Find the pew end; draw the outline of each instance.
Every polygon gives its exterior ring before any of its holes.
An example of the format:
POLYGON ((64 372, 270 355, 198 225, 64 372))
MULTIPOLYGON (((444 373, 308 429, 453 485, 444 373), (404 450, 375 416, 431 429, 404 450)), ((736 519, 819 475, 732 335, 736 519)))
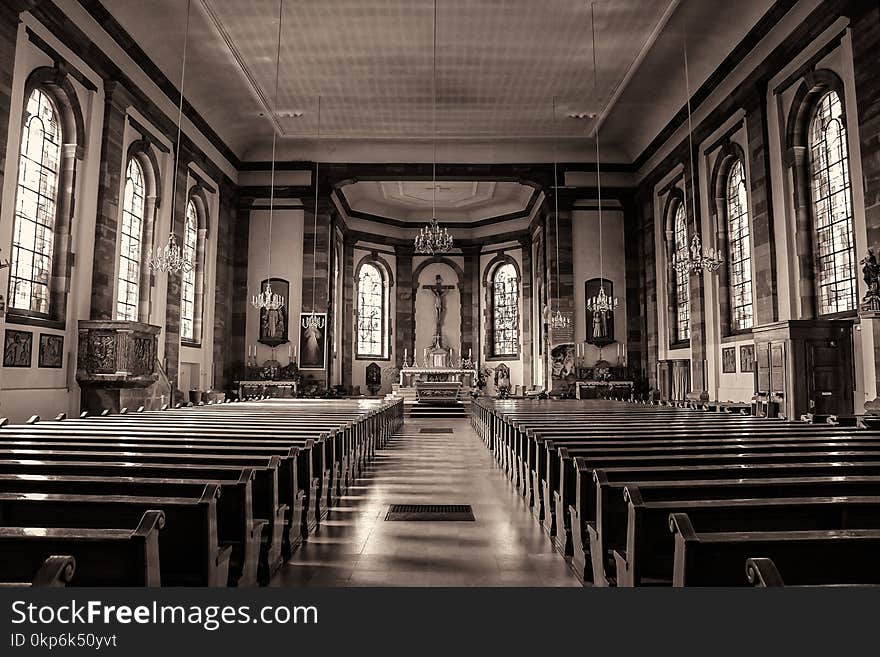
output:
POLYGON ((745 569, 747 580, 755 587, 765 588, 768 587, 783 587, 784 583, 782 578, 772 559, 766 558, 750 558, 746 560, 745 569))

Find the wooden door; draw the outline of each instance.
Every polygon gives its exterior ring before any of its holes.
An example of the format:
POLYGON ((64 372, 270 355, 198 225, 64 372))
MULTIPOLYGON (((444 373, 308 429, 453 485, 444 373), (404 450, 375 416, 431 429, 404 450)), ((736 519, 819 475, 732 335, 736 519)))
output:
POLYGON ((807 342, 807 366, 806 370, 808 398, 811 412, 818 414, 848 415, 853 413, 852 393, 852 347, 848 341, 833 339, 818 339, 807 342))

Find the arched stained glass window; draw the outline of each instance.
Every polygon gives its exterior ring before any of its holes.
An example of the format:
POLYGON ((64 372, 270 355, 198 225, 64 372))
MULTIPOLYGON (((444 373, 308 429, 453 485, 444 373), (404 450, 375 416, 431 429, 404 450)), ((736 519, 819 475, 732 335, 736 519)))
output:
POLYGON ((829 91, 819 99, 809 132, 810 165, 814 228, 817 307, 819 316, 851 310, 856 307, 856 287, 853 236, 853 218, 847 138, 841 99, 835 91, 829 91))
MULTIPOLYGON (((674 313, 675 329, 674 333, 676 342, 683 342, 690 339, 690 333, 689 278, 687 273, 681 273, 673 268, 674 284, 674 313)), ((688 233, 684 207, 684 203, 678 203, 674 214, 674 250, 676 262, 682 259, 688 259, 688 233)))
POLYGON ((735 330, 744 330, 752 327, 753 321, 751 258, 748 204, 743 165, 740 160, 736 160, 730 168, 727 183, 727 223, 729 283, 731 314, 731 327, 735 330))
POLYGON ((62 132, 56 107, 50 97, 39 89, 35 89, 28 98, 20 148, 19 163, 9 282, 9 308, 49 315, 49 283, 53 267, 54 237, 62 138, 62 132))
POLYGON ((136 158, 132 157, 128 164, 124 189, 122 220, 120 236, 120 247, 117 289, 117 306, 116 315, 118 320, 138 321, 139 288, 144 221, 145 199, 145 188, 143 171, 136 158))
POLYGON ((361 265, 357 281, 357 355, 365 357, 385 357, 385 293, 384 278, 379 267, 372 263, 366 262, 361 265))
POLYGON ((191 199, 187 202, 183 246, 183 256, 186 261, 194 263, 194 267, 184 268, 182 275, 181 306, 181 339, 195 341, 196 284, 198 269, 197 251, 198 235, 198 211, 194 201, 191 199))
POLYGON ((493 346, 493 356, 517 356, 519 351, 519 289, 516 269, 513 264, 508 262, 497 267, 492 278, 492 285, 493 301, 492 306, 493 346))

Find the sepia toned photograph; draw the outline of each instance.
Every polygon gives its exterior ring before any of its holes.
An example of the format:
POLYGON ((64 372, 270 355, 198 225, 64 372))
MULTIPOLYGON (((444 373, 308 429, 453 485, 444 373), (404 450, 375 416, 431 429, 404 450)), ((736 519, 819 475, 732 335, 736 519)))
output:
MULTIPOLYGON (((659 620, 721 589, 785 588, 786 610, 805 586, 848 598, 850 587, 880 587, 880 69, 880 4, 875 0, 506 0, 3 0, 0 4, 0 320, 5 344, 0 379, 0 591, 50 587, 84 588, 83 600, 193 597, 192 605, 286 603, 292 620, 321 611, 321 637, 383 643, 347 622, 356 600, 370 620, 381 614, 380 593, 412 613, 426 600, 427 635, 445 634, 441 602, 470 622, 491 608, 530 637, 567 634, 566 612, 600 622, 585 605, 596 605, 639 628, 646 617, 605 596, 608 588, 690 589, 677 600, 633 594, 659 620)), ((276 647, 269 620, 244 615, 235 634, 276 647)), ((8 629, 11 655, 49 629, 37 618, 8 629)), ((128 654, 147 645, 145 629, 116 648, 96 627, 88 647, 128 654)), ((582 650, 574 636, 546 641, 537 651, 582 650)), ((374 625, 414 628, 387 608, 374 625)), ((717 618, 742 625, 743 608, 717 618)), ((516 635, 487 624, 484 636, 516 635)))

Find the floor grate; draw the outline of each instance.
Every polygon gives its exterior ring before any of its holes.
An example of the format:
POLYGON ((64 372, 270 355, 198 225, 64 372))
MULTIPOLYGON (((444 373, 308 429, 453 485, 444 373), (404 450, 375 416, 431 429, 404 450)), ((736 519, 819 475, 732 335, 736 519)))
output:
POLYGON ((420 433, 425 434, 453 434, 453 429, 444 427, 436 428, 438 427, 428 427, 420 429, 420 433))
POLYGON ((391 504, 385 517, 385 521, 475 521, 475 519, 471 505, 449 504, 391 504))

